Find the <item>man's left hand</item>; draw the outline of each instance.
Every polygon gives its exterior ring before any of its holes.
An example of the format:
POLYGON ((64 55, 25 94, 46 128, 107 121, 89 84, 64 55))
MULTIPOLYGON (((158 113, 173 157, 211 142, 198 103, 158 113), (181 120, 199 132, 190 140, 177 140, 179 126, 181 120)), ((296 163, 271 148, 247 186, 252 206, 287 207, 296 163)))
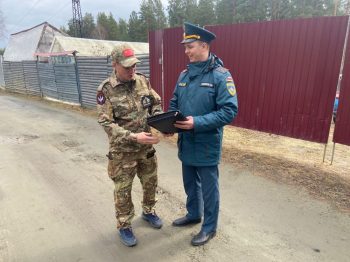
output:
POLYGON ((176 121, 175 126, 175 127, 186 130, 189 130, 194 128, 194 120, 192 116, 187 116, 185 121, 176 121))

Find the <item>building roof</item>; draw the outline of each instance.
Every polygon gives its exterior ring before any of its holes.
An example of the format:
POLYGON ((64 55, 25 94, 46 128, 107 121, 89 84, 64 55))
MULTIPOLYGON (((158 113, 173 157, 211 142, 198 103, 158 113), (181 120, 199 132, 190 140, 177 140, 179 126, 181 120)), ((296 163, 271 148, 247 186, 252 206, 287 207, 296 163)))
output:
POLYGON ((63 52, 69 50, 76 50, 78 56, 102 56, 109 55, 115 46, 120 44, 127 43, 134 49, 135 54, 149 54, 149 43, 133 42, 113 41, 89 39, 70 37, 58 35, 55 37, 49 52, 63 52))
POLYGON ((65 35, 64 33, 55 27, 46 22, 40 24, 28 29, 15 33, 11 34, 8 44, 5 50, 4 57, 4 61, 14 61, 33 60, 37 59, 32 55, 36 52, 48 52, 51 46, 52 40, 55 35, 65 35))

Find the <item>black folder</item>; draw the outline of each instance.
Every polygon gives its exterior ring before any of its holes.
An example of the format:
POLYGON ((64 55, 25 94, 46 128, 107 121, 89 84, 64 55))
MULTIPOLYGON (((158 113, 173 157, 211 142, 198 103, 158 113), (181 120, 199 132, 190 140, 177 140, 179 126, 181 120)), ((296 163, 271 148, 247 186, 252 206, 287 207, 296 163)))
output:
POLYGON ((186 119, 180 111, 170 111, 165 113, 164 113, 153 116, 147 118, 147 121, 148 125, 153 127, 163 133, 175 133, 179 132, 184 131, 184 130, 177 128, 174 125, 176 121, 182 121, 186 120, 186 119))

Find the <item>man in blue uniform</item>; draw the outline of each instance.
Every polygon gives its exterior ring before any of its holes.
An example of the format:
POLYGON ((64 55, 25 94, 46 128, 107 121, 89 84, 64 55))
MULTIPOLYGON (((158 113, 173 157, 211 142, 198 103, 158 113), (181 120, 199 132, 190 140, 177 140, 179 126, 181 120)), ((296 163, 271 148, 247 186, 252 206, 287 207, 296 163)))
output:
POLYGON ((182 163, 182 171, 184 187, 187 197, 186 205, 187 211, 186 215, 173 221, 173 226, 184 226, 202 222, 202 215, 204 219, 200 232, 194 236, 191 242, 194 246, 203 245, 216 235, 219 207, 218 165, 220 160, 223 134, 223 126, 232 122, 238 111, 236 89, 231 75, 227 69, 223 67, 223 62, 215 55, 209 51, 209 43, 217 37, 212 32, 185 22, 185 31, 182 43, 190 62, 185 70, 180 74, 171 100, 169 110, 179 110, 187 117, 187 121, 177 121, 175 127, 187 130, 178 134, 178 155, 182 163))

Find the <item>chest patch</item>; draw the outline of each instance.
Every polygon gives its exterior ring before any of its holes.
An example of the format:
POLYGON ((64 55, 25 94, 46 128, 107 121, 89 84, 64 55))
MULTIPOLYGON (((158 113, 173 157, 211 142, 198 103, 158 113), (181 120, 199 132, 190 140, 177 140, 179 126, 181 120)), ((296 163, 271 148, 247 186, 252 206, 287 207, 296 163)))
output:
POLYGON ((102 91, 98 91, 96 99, 97 103, 97 104, 101 105, 105 104, 106 98, 103 92, 102 91))
POLYGON ((203 87, 210 87, 210 88, 214 86, 212 83, 201 83, 200 86, 203 87))
POLYGON ((152 100, 150 96, 143 96, 141 99, 141 103, 143 107, 143 108, 147 108, 151 106, 152 104, 152 100))
POLYGON ((180 82, 179 85, 181 87, 186 87, 187 85, 187 83, 185 82, 180 82))

